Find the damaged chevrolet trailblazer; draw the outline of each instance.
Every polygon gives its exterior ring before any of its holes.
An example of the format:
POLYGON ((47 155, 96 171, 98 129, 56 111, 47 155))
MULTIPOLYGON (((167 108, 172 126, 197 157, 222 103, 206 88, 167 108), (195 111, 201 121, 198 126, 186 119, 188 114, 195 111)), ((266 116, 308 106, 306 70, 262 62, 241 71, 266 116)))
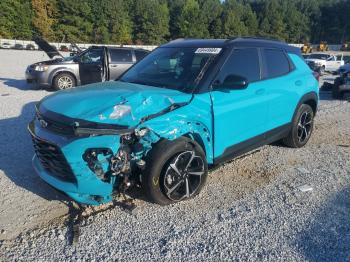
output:
POLYGON ((33 164, 35 170, 47 183, 64 192, 78 202, 95 205, 111 201, 114 193, 123 191, 132 185, 140 185, 151 201, 164 205, 190 198, 198 194, 205 183, 209 168, 262 145, 281 140, 288 146, 297 148, 307 144, 313 129, 313 122, 318 102, 318 82, 302 58, 299 49, 277 41, 252 38, 236 38, 227 40, 204 40, 184 39, 172 41, 158 48, 120 77, 118 81, 93 84, 80 88, 61 91, 45 98, 36 105, 36 117, 29 125, 35 149, 33 164))

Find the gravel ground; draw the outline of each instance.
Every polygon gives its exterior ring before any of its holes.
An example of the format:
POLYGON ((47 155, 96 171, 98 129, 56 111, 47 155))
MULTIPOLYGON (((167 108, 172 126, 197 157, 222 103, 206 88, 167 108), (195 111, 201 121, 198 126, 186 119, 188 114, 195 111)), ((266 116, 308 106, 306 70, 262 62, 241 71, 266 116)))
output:
MULTIPOLYGON (((36 59, 40 60, 40 52, 0 51, 0 130, 1 134, 0 143, 0 227, 3 239, 0 243, 0 260, 32 261, 71 260, 186 260, 229 260, 350 261, 350 150, 350 103, 346 101, 333 101, 329 92, 323 92, 312 138, 306 147, 299 149, 291 149, 275 145, 265 146, 254 152, 230 162, 209 174, 207 184, 199 196, 186 202, 164 207, 154 205, 140 199, 136 201, 138 207, 132 215, 117 207, 88 217, 81 222, 79 243, 72 245, 68 244, 72 233, 71 228, 65 224, 62 217, 67 211, 64 199, 36 177, 30 165, 30 159, 33 152, 25 126, 32 116, 34 102, 47 95, 48 91, 34 90, 22 80, 25 66, 36 59), (11 61, 10 52, 21 52, 21 61, 11 61), (299 187, 308 185, 311 191, 302 192, 299 187)), ((326 76, 322 79, 329 81, 334 77, 326 76)))

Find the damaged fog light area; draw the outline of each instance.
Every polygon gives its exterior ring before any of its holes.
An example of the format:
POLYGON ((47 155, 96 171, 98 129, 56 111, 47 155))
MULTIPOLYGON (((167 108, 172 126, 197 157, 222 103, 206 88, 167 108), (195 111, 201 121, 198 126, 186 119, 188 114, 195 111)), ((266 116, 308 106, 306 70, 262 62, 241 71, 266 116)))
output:
POLYGON ((87 163, 90 170, 94 172, 98 178, 99 178, 103 181, 109 182, 108 181, 109 179, 108 174, 109 164, 109 160, 113 155, 113 153, 111 149, 105 148, 93 148, 85 151, 84 155, 82 156, 84 161, 87 163))
POLYGON ((112 184, 116 193, 123 193, 129 187, 138 183, 141 171, 145 169, 146 161, 142 159, 150 149, 150 144, 155 141, 148 137, 151 133, 149 129, 145 128, 141 128, 126 134, 120 135, 120 145, 117 150, 113 152, 112 149, 106 148, 93 148, 86 150, 83 156, 83 159, 87 164, 89 168, 101 181, 112 184))

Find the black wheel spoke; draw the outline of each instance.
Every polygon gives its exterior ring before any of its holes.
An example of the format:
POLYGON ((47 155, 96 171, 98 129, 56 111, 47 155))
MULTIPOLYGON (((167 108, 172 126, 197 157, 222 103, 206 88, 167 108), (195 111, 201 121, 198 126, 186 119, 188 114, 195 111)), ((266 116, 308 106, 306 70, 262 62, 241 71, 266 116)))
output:
POLYGON ((175 185, 171 188, 169 190, 168 188, 167 194, 168 196, 175 190, 184 182, 182 180, 180 181, 175 185))
POLYGON ((196 155, 195 151, 186 151, 177 155, 171 163, 170 163, 164 176, 164 183, 165 193, 169 199, 174 201, 178 201, 182 200, 186 198, 190 198, 198 189, 201 183, 202 176, 205 172, 204 162, 202 158, 196 155))
POLYGON ((301 142, 301 143, 308 139, 309 135, 310 135, 310 131, 312 127, 312 117, 310 113, 305 111, 305 112, 302 113, 299 119, 299 121, 297 127, 297 134, 299 142, 301 142))

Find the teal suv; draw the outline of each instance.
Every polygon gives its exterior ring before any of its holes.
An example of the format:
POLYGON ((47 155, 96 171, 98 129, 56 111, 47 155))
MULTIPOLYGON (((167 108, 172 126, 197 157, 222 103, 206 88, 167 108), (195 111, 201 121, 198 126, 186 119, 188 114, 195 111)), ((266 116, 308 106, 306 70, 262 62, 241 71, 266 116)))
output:
POLYGON ((142 188, 151 201, 163 205, 192 198, 199 193, 206 181, 208 169, 255 148, 279 140, 289 147, 296 148, 304 146, 311 136, 318 103, 318 83, 301 56, 299 49, 277 41, 253 38, 237 38, 225 40, 175 40, 159 47, 127 71, 116 81, 92 84, 69 90, 60 91, 45 98, 37 104, 35 117, 29 126, 35 150, 33 165, 40 177, 52 186, 65 193, 78 202, 95 205, 111 201, 114 193, 123 192, 133 185, 142 188))

